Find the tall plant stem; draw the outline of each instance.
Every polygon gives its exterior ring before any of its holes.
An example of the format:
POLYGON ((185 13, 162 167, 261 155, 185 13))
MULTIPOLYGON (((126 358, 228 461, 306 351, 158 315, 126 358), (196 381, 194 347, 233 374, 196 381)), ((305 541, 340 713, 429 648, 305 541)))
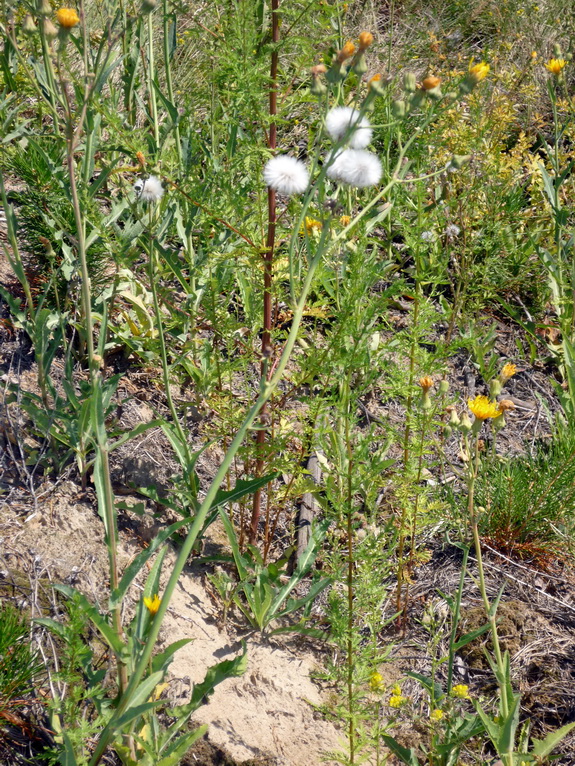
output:
POLYGON ((147 21, 148 25, 148 86, 150 102, 150 108, 153 126, 154 138, 157 152, 159 148, 159 127, 155 87, 155 65, 154 44, 153 21, 153 14, 149 12, 147 21))
POLYGON ((294 311, 292 325, 281 356, 274 372, 268 381, 262 381, 259 395, 236 434, 219 468, 193 521, 188 534, 182 545, 164 592, 159 609, 151 625, 146 644, 143 648, 138 662, 131 676, 127 689, 121 698, 108 723, 101 734, 88 766, 95 766, 99 763, 108 745, 118 728, 118 721, 126 711, 143 676, 149 665, 164 617, 169 607, 172 595, 193 548, 194 543, 204 524, 207 515, 211 508, 219 488, 222 484, 247 433, 254 423, 263 406, 269 399, 282 377, 292 353, 298 334, 312 281, 323 252, 320 247, 310 266, 303 285, 300 297, 294 311))
MULTIPOLYGON (((268 186, 268 221, 266 243, 264 254, 264 277, 262 350, 261 377, 263 381, 267 373, 268 361, 271 355, 273 263, 277 215, 275 190, 268 186)), ((277 145, 277 85, 279 26, 279 0, 272 0, 271 11, 273 49, 271 56, 269 94, 269 107, 270 120, 268 147, 273 153, 277 145)), ((267 413, 265 405, 260 415, 260 427, 256 439, 256 477, 261 476, 264 468, 264 457, 263 450, 266 438, 266 429, 267 413)), ((249 535, 249 541, 252 545, 256 542, 261 509, 261 488, 254 493, 249 535)))
MULTIPOLYGON (((171 62, 169 38, 170 26, 170 19, 168 5, 168 0, 163 0, 163 44, 164 64, 168 96, 170 103, 175 106, 173 84, 171 68, 171 62)), ((182 162, 182 151, 181 147, 179 126, 176 121, 174 128, 174 138, 180 171, 183 171, 182 162)))
MULTIPOLYGON (((80 261, 82 306, 85 326, 88 360, 92 390, 97 412, 101 414, 100 421, 104 419, 101 410, 102 387, 98 361, 95 356, 93 333, 93 320, 91 310, 91 288, 87 260, 84 224, 76 180, 76 170, 74 158, 74 151, 78 133, 73 130, 71 114, 68 119, 67 136, 67 164, 71 196, 76 228, 78 256, 80 261)), ((97 484, 98 498, 103 512, 107 541, 111 591, 116 591, 119 581, 117 555, 117 529, 110 474, 107 436, 104 428, 96 427, 97 459, 101 465, 102 482, 97 484)), ((117 656, 119 692, 123 693, 127 685, 127 668, 121 657, 117 656)), ((114 630, 120 638, 123 634, 121 612, 121 603, 113 609, 114 630)))
POLYGON ((160 355, 162 363, 162 373, 165 393, 168 406, 172 420, 182 447, 185 450, 188 466, 191 461, 190 453, 186 436, 184 432, 175 407, 170 387, 168 359, 163 328, 161 309, 158 297, 156 282, 158 275, 156 267, 156 251, 153 233, 154 216, 152 207, 150 204, 149 219, 149 271, 150 285, 152 296, 160 349, 160 355))
POLYGON ((346 403, 345 434, 347 458, 347 528, 346 532, 347 540, 347 590, 348 604, 347 645, 347 691, 349 722, 348 731, 350 762, 351 766, 355 765, 355 732, 354 709, 353 680, 354 656, 353 643, 354 607, 354 581, 353 530, 352 524, 353 506, 353 486, 352 482, 353 470, 353 457, 350 433, 350 420, 352 416, 350 409, 349 380, 346 380, 346 403))
MULTIPOLYGON (((474 457, 470 471, 468 485, 468 515, 470 520, 478 568, 480 591, 486 613, 490 626, 496 662, 501 678, 504 678, 504 665, 498 635, 495 612, 489 600, 486 589, 484 568, 482 559, 481 544, 478 527, 478 516, 475 506, 474 490, 479 471, 479 430, 476 431, 474 443, 474 457)), ((509 703, 506 685, 503 681, 499 683, 503 716, 506 720, 509 710, 509 703)))

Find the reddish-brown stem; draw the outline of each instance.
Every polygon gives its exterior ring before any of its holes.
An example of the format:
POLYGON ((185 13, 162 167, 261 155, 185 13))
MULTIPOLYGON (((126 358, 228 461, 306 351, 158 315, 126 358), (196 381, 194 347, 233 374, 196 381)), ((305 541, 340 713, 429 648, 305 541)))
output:
MULTIPOLYGON (((261 377, 267 374, 267 360, 271 357, 272 303, 273 261, 277 215, 276 210, 276 192, 268 186, 268 222, 266 244, 264 254, 264 295, 261 377)), ((272 33, 272 41, 274 46, 271 56, 269 94, 269 105, 270 123, 268 139, 268 147, 273 152, 277 146, 277 124, 275 120, 277 113, 277 83, 279 28, 279 0, 272 0, 271 7, 272 33)), ((263 405, 260 415, 260 427, 256 440, 256 460, 255 477, 261 476, 264 468, 264 448, 266 437, 267 406, 263 405)), ((256 541, 261 509, 261 490, 259 489, 254 493, 249 536, 249 542, 253 545, 256 541)))

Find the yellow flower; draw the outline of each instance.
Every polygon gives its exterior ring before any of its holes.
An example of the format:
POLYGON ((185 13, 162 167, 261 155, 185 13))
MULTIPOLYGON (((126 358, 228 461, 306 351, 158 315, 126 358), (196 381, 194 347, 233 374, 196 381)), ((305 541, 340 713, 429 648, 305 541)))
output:
POLYGON ((435 76, 427 76, 422 82, 422 86, 424 90, 431 90, 436 88, 440 85, 441 79, 435 76))
POLYGON ((429 389, 433 387, 434 383, 433 378, 427 375, 419 378, 419 384, 425 393, 430 390, 429 389))
POLYGON ((491 401, 484 395, 479 395, 472 399, 468 399, 468 406, 477 419, 482 421, 486 419, 498 417, 501 413, 496 403, 491 401))
POLYGON ((347 41, 340 52, 338 53, 337 58, 338 62, 342 63, 349 58, 355 53, 355 45, 351 41, 347 41))
POLYGON ((360 50, 364 50, 368 48, 373 42, 373 35, 369 32, 362 32, 359 36, 359 46, 360 50))
POLYGON ((395 684, 392 688, 391 690, 393 695, 397 696, 401 696, 401 688, 399 684, 395 684))
POLYGON ((320 231, 322 228, 322 223, 310 217, 306 216, 304 223, 302 227, 301 233, 306 233, 311 236, 315 231, 320 231))
POLYGON ((490 65, 485 62, 481 62, 474 65, 471 62, 469 69, 469 73, 474 82, 477 83, 483 80, 488 74, 490 70, 490 65))
POLYGON ((79 23, 80 19, 76 10, 69 8, 60 8, 56 13, 56 17, 58 22, 60 26, 66 29, 70 29, 74 27, 79 23))
POLYGON ((399 708, 405 704, 408 701, 407 698, 401 695, 395 695, 395 694, 389 698, 388 705, 392 708, 399 708))
POLYGON ((340 224, 345 227, 349 225, 351 221, 351 217, 347 215, 342 215, 339 220, 340 224))
POLYGON ((517 368, 515 364, 509 362, 505 364, 500 373, 500 381, 503 386, 511 377, 513 377, 517 372, 517 368))
POLYGON ((440 709, 434 709, 430 714, 429 718, 433 721, 441 721, 444 716, 444 712, 440 709))
POLYGON ((385 686, 383 678, 381 674, 375 671, 370 677, 369 684, 372 691, 378 692, 383 691, 385 686))
POLYGON ((546 69, 550 72, 556 76, 559 76, 567 63, 565 59, 561 59, 551 58, 545 65, 546 69))
POLYGON ((153 597, 144 597, 144 603, 151 615, 155 615, 158 611, 161 604, 161 600, 157 594, 154 594, 153 597))
POLYGON ((459 684, 452 687, 451 692, 451 696, 461 699, 470 699, 469 691, 469 687, 464 684, 459 684))

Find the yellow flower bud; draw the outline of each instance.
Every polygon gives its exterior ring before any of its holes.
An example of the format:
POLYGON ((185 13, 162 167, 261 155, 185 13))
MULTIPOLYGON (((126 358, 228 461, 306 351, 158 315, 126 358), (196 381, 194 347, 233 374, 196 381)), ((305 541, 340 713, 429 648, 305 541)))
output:
POLYGON ((337 59, 339 63, 342 63, 353 56, 355 52, 355 45, 351 41, 347 41, 341 50, 337 55, 337 59))
POLYGON ((432 90, 438 87, 441 81, 439 77, 433 76, 427 76, 422 82, 422 87, 426 90, 432 90))

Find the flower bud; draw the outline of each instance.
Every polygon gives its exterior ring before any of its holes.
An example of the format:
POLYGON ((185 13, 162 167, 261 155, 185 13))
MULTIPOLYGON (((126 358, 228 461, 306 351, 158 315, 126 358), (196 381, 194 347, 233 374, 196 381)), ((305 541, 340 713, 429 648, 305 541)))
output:
POLYGON ((415 75, 411 72, 406 72, 404 76, 404 90, 408 93, 414 93, 416 89, 416 79, 415 75))
POLYGON ((56 28, 50 19, 44 17, 43 24, 43 31, 45 38, 49 41, 53 40, 57 37, 58 33, 56 28))
POLYGON ((502 387, 500 380, 495 378, 490 381, 489 387, 490 397, 495 400, 501 393, 502 387))
POLYGON ((367 65, 364 52, 361 48, 356 54, 353 59, 351 67, 352 71, 360 77, 367 72, 367 65))
POLYGON ((471 155, 453 155, 450 161, 449 166, 450 169, 458 170, 462 168, 466 164, 468 163, 471 158, 471 155))
POLYGON ((401 118, 405 117, 406 113, 406 105, 404 101, 400 100, 396 100, 392 102, 391 110, 393 117, 397 118, 401 118))
POLYGON ((450 412, 449 425, 453 427, 458 427, 460 424, 460 420, 458 416, 456 408, 453 406, 446 408, 450 412))
POLYGON ((422 86, 426 91, 435 89, 439 87, 441 81, 439 77, 433 76, 427 76, 422 82, 422 86))
POLYGON ((559 59, 562 55, 562 49, 560 44, 559 43, 555 43, 553 47, 553 55, 559 59))
POLYGON ((444 395, 448 393, 449 389, 449 381, 445 379, 442 379, 439 385, 439 390, 440 394, 444 395))
POLYGON ((478 63, 480 64, 470 65, 468 74, 460 84, 460 91, 466 94, 471 92, 477 85, 480 82, 487 76, 490 70, 490 65, 484 62, 478 63))
POLYGON ((355 52, 355 45, 349 40, 338 53, 337 56, 337 62, 342 63, 353 56, 355 52))
POLYGON ((427 92, 422 89, 417 89, 410 97, 409 101, 412 107, 417 108, 422 104, 424 100, 427 92))
POLYGON ((149 14, 154 11, 157 5, 157 0, 143 0, 141 7, 141 14, 145 15, 149 14))
POLYGON ((459 430, 464 434, 468 434, 472 428, 472 424, 468 414, 465 410, 461 417, 459 425, 459 430))
POLYGON ((52 8, 49 0, 40 0, 38 7, 38 11, 39 15, 44 16, 50 16, 52 13, 52 8))
POLYGON ((443 435, 444 439, 446 439, 450 438, 453 432, 451 425, 447 424, 443 426, 443 435))
POLYGON ((27 14, 24 20, 22 28, 23 33, 27 35, 31 35, 37 32, 37 28, 31 15, 27 14))

